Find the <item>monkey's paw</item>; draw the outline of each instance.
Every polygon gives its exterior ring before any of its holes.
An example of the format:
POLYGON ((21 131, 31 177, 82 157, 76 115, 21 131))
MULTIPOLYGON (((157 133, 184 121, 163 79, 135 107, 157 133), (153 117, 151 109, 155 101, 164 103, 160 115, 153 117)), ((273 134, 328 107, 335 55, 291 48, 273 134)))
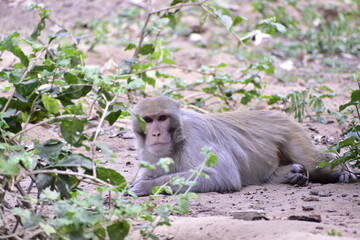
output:
POLYGON ((351 172, 344 170, 340 173, 340 174, 338 182, 341 183, 346 183, 352 180, 356 180, 357 179, 356 175, 351 172))
POLYGON ((308 184, 309 178, 309 174, 308 172, 302 165, 298 164, 292 164, 292 167, 289 173, 288 174, 289 183, 294 185, 296 184, 300 186, 305 186, 308 184))
POLYGON ((140 197, 141 196, 146 196, 151 194, 151 190, 149 186, 149 184, 147 180, 138 180, 130 186, 129 191, 133 192, 135 194, 140 197))

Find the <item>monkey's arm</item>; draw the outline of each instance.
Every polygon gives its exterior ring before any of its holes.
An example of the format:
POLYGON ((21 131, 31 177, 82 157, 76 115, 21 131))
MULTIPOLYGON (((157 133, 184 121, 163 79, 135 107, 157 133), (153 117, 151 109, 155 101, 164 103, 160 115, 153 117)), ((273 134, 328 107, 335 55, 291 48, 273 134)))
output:
MULTIPOLYGON (((191 192, 218 192, 235 191, 240 190, 241 186, 240 182, 235 184, 230 180, 225 178, 219 174, 217 170, 213 168, 205 168, 203 172, 209 176, 209 178, 205 178, 204 176, 200 176, 197 180, 196 185, 191 188, 191 192)), ((172 179, 179 177, 181 178, 188 179, 192 176, 193 173, 189 171, 185 171, 166 175, 164 175, 154 179, 148 179, 140 177, 130 188, 129 190, 133 192, 138 196, 144 196, 152 194, 152 189, 157 186, 161 186, 167 183, 172 179)), ((178 190, 180 186, 174 185, 169 185, 174 193, 178 190)), ((179 192, 182 193, 186 191, 188 187, 184 185, 179 192)))

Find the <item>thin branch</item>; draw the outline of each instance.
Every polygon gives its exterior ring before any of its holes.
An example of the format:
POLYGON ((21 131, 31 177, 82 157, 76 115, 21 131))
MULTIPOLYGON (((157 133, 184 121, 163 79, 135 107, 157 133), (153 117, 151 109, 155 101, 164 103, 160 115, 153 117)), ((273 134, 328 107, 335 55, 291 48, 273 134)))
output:
POLYGON ((27 172, 28 177, 29 176, 31 175, 42 174, 54 174, 69 175, 90 179, 94 181, 102 184, 108 187, 114 187, 114 186, 102 180, 92 176, 93 175, 88 175, 80 173, 75 172, 71 172, 59 170, 55 170, 53 169, 51 170, 37 170, 29 172, 27 172))
POLYGON ((161 69, 171 68, 174 69, 179 69, 185 71, 197 73, 203 75, 214 75, 214 73, 210 72, 204 72, 194 69, 192 69, 185 67, 177 65, 160 65, 162 66, 158 66, 142 70, 137 72, 137 74, 145 73, 146 72, 151 71, 155 71, 161 69))
POLYGON ((179 4, 172 6, 162 9, 151 12, 150 14, 156 14, 162 12, 166 12, 173 9, 177 9, 190 6, 201 6, 206 2, 209 0, 204 0, 200 2, 188 3, 179 4))
POLYGON ((139 52, 143 41, 146 36, 145 30, 148 25, 149 22, 152 15, 157 14, 162 12, 166 12, 173 9, 178 9, 183 7, 194 6, 202 6, 207 0, 202 0, 204 1, 193 3, 187 3, 179 4, 162 9, 154 11, 152 11, 149 13, 148 14, 144 24, 141 30, 138 44, 133 55, 133 57, 138 57, 139 52))
POLYGON ((98 136, 102 125, 105 119, 105 118, 107 115, 110 105, 114 103, 116 101, 116 97, 115 95, 111 101, 107 101, 106 98, 106 97, 103 93, 102 95, 103 97, 106 102, 106 105, 101 118, 96 131, 94 137, 93 142, 95 142, 98 136))
POLYGON ((16 134, 12 137, 10 139, 11 141, 15 139, 17 137, 25 132, 26 132, 43 124, 45 124, 52 121, 57 119, 72 118, 88 118, 85 116, 81 116, 73 114, 67 114, 69 115, 65 115, 53 117, 42 121, 36 124, 35 124, 29 128, 28 129, 24 129, 16 134))
MULTIPOLYGON (((253 37, 257 34, 256 32, 252 32, 243 37, 239 37, 234 31, 231 27, 228 31, 236 38, 238 42, 243 43, 243 41, 248 40, 246 39, 251 39, 253 37)), ((200 7, 218 22, 219 24, 224 25, 224 24, 219 18, 219 17, 214 14, 209 10, 208 11, 207 7, 201 4, 200 7)))

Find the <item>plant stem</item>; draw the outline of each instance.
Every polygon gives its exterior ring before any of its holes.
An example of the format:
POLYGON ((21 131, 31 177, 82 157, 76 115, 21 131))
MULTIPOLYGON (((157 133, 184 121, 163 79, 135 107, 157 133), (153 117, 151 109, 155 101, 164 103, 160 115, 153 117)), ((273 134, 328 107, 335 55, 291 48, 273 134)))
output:
POLYGON ((81 116, 73 114, 67 114, 69 115, 64 115, 60 116, 52 117, 48 119, 47 119, 35 124, 27 129, 24 129, 17 133, 13 136, 10 139, 10 141, 14 140, 17 137, 25 132, 26 132, 43 124, 45 124, 52 121, 57 119, 74 118, 78 119, 87 118, 86 116, 81 116))
POLYGON ((146 36, 146 35, 145 31, 148 24, 152 15, 157 14, 162 12, 166 12, 174 9, 178 9, 183 7, 194 6, 201 6, 208 0, 204 0, 200 2, 191 3, 187 3, 179 4, 165 8, 159 10, 153 11, 152 11, 149 13, 148 14, 144 24, 140 33, 138 44, 133 55, 133 57, 138 57, 139 52, 143 41, 146 36))
POLYGON ((102 180, 92 176, 93 175, 88 175, 80 173, 74 172, 65 171, 57 170, 51 169, 53 170, 38 170, 32 171, 27 173, 28 177, 29 175, 44 174, 55 174, 70 175, 85 178, 87 178, 95 182, 101 183, 102 184, 108 187, 114 187, 114 186, 102 180))

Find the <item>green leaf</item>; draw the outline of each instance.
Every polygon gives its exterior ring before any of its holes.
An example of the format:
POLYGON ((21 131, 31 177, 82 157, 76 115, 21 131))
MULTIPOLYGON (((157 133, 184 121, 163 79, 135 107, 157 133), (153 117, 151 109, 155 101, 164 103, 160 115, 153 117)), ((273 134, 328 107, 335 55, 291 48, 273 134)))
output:
POLYGON ((117 109, 117 110, 110 111, 106 117, 105 116, 105 120, 107 120, 109 122, 110 126, 114 124, 119 117, 121 115, 122 111, 121 109, 117 109))
POLYGON ((48 187, 53 185, 55 178, 55 177, 50 174, 38 174, 36 177, 36 188, 37 188, 39 193, 40 193, 45 189, 48 187))
POLYGON ((134 49, 136 48, 136 44, 130 43, 130 45, 129 43, 125 49, 125 51, 129 50, 134 49))
POLYGON ((146 134, 147 130, 146 126, 146 122, 144 120, 139 114, 135 114, 135 116, 143 132, 146 134))
POLYGON ((207 146, 205 146, 201 148, 201 152, 205 157, 206 163, 205 161, 206 166, 210 167, 214 166, 217 162, 217 155, 211 152, 211 148, 207 146))
POLYGON ((353 106, 360 104, 360 90, 354 90, 351 95, 351 101, 343 105, 340 105, 339 107, 339 111, 341 111, 348 107, 348 106, 355 105, 353 106))
POLYGON ((318 164, 318 168, 323 168, 329 165, 330 165, 330 163, 326 161, 322 160, 324 161, 322 161, 318 164))
POLYGON ((165 193, 171 195, 173 194, 173 192, 170 186, 164 185, 166 186, 157 186, 152 189, 152 194, 156 194, 157 195, 163 193, 165 193))
POLYGON ((36 146, 34 147, 40 151, 39 155, 41 159, 46 161, 49 160, 50 155, 60 156, 61 151, 64 144, 59 140, 55 139, 49 139, 49 140, 41 144, 34 145, 36 146))
POLYGON ((11 175, 16 175, 20 173, 20 169, 19 160, 18 158, 16 159, 11 158, 7 159, 6 159, 0 155, 0 174, 11 175))
POLYGON ((146 75, 148 74, 144 73, 140 75, 142 76, 141 77, 145 82, 153 87, 155 87, 156 82, 157 81, 153 78, 146 75))
POLYGON ((82 167, 89 170, 93 169, 93 163, 91 159, 81 154, 72 154, 70 155, 59 162, 54 166, 59 167, 64 167, 68 168, 73 167, 82 167))
MULTIPOLYGON (((71 86, 65 90, 63 92, 63 98, 67 97, 67 98, 74 99, 78 99, 82 97, 86 96, 86 94, 90 92, 92 89, 92 85, 87 85, 89 86, 71 86)), ((60 97, 59 96, 59 100, 63 99, 60 97)))
POLYGON ((176 26, 176 22, 177 23, 173 12, 169 12, 162 17, 165 17, 169 19, 169 26, 174 30, 176 26))
POLYGON ((234 27, 241 23, 242 21, 246 19, 246 18, 240 16, 236 16, 233 20, 232 28, 233 27, 234 27))
POLYGON ((123 221, 117 221, 111 225, 107 227, 107 230, 110 240, 118 240, 125 239, 125 238, 128 234, 129 233, 130 225, 126 220, 121 220, 123 221))
POLYGON ((191 192, 191 193, 184 194, 180 195, 179 199, 178 200, 178 204, 182 213, 188 213, 190 208, 190 199, 196 199, 199 197, 196 194, 191 192))
POLYGON ((281 33, 285 33, 286 31, 286 27, 283 25, 279 23, 272 23, 273 26, 275 26, 276 30, 281 33))
POLYGON ((145 168, 149 170, 155 170, 156 168, 154 165, 148 162, 144 161, 140 161, 140 167, 145 168))
POLYGON ((210 167, 214 166, 217 162, 217 155, 213 153, 209 153, 207 156, 206 161, 206 166, 210 167))
POLYGON ((64 75, 64 80, 65 78, 66 83, 71 85, 72 84, 77 84, 79 82, 78 78, 75 74, 68 72, 67 71, 64 75))
POLYGON ((217 68, 223 68, 227 66, 227 64, 223 62, 219 64, 218 63, 217 68))
POLYGON ((15 45, 16 43, 13 38, 20 36, 18 35, 20 34, 15 32, 5 37, 3 41, 1 42, 0 43, 0 51, 2 51, 6 50, 12 53, 17 57, 19 58, 23 66, 27 67, 29 64, 29 60, 28 58, 21 49, 18 45, 15 45))
POLYGON ((62 29, 60 30, 52 36, 49 40, 49 45, 53 40, 57 39, 56 38, 69 36, 70 34, 66 29, 62 29))
POLYGON ((174 163, 173 159, 166 157, 168 158, 160 158, 160 160, 155 164, 158 166, 162 167, 167 174, 170 171, 169 166, 170 164, 174 164, 174 163))
POLYGON ((230 30, 233 24, 233 21, 231 17, 226 15, 220 14, 217 16, 219 17, 221 21, 224 25, 227 30, 230 30))
POLYGON ((139 51, 139 54, 143 55, 147 55, 153 53, 155 49, 154 45, 152 44, 145 44, 142 46, 141 47, 139 51))
POLYGON ((200 19, 199 20, 199 28, 202 29, 209 15, 209 13, 205 13, 207 14, 202 15, 200 19))
POLYGON ((41 218, 40 216, 33 214, 30 210, 19 208, 15 208, 10 210, 12 213, 21 218, 21 223, 23 227, 28 228, 33 227, 40 223, 42 219, 41 218))
POLYGON ((127 84, 127 88, 131 90, 135 90, 144 88, 145 86, 146 85, 144 80, 140 78, 137 78, 132 80, 127 84))
POLYGON ((173 0, 170 5, 171 6, 172 6, 176 5, 180 3, 185 3, 190 1, 188 0, 173 0))
POLYGON ((43 94, 41 95, 44 106, 50 113, 55 114, 55 115, 59 113, 59 108, 58 101, 54 98, 51 97, 46 94, 43 94))
POLYGON ((49 235, 56 234, 57 230, 56 232, 55 227, 54 229, 51 225, 40 222, 39 225, 44 231, 47 235, 49 235))
POLYGON ((283 99, 283 97, 277 94, 273 94, 275 95, 263 95, 262 98, 265 99, 269 99, 267 103, 269 105, 270 105, 274 104, 283 99))
POLYGON ((107 146, 105 142, 98 142, 97 141, 96 146, 101 149, 102 153, 109 157, 113 157, 114 154, 112 150, 107 146))
POLYGON ((60 198, 60 193, 56 191, 53 191, 49 189, 45 189, 47 190, 42 191, 40 195, 41 200, 42 199, 51 200, 59 200, 60 198))
POLYGON ((119 173, 116 170, 98 166, 97 168, 96 166, 96 172, 97 178, 98 178, 115 186, 121 191, 126 187, 126 181, 124 177, 119 173))
POLYGON ((22 163, 25 168, 29 169, 33 169, 36 167, 37 163, 37 158, 33 157, 31 152, 18 152, 20 153, 15 153, 10 156, 9 160, 20 162, 22 163))
POLYGON ((84 129, 84 122, 80 120, 76 119, 68 119, 70 118, 62 120, 60 127, 61 133, 65 140, 70 144, 76 147, 80 147, 83 140, 85 140, 85 136, 82 133, 84 129))
POLYGON ((347 138, 342 141, 341 140, 338 144, 338 148, 342 148, 350 146, 355 143, 357 138, 354 136, 347 138))
POLYGON ((360 90, 356 90, 352 92, 351 97, 351 101, 354 102, 360 102, 360 90))
POLYGON ((41 19, 40 21, 34 30, 33 31, 31 35, 31 39, 33 40, 37 40, 41 33, 44 29, 46 25, 46 22, 47 16, 46 16, 42 18, 41 19))
POLYGON ((15 83, 14 85, 16 89, 17 93, 18 93, 24 97, 27 98, 28 96, 33 94, 36 88, 37 89, 41 84, 41 83, 38 78, 34 78, 26 81, 24 81, 20 83, 15 83))

